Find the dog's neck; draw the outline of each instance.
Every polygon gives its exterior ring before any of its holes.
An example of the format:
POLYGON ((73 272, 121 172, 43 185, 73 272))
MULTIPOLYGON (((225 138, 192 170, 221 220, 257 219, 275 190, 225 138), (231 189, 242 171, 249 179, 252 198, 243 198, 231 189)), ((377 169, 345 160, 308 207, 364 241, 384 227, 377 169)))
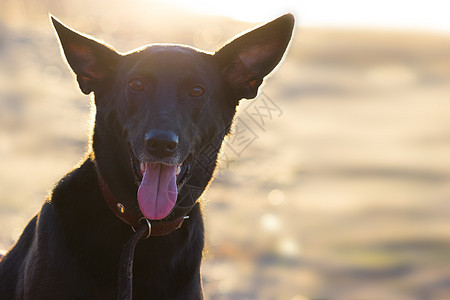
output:
MULTIPOLYGON (((138 207, 128 205, 126 206, 117 199, 109 188, 105 181, 103 179, 97 167, 96 169, 97 177, 100 189, 103 197, 108 206, 112 211, 118 218, 134 228, 138 228, 142 223, 140 222, 145 222, 145 219, 140 211, 138 207)), ((167 221, 161 221, 148 223, 148 227, 150 232, 150 236, 161 236, 169 234, 182 226, 183 222, 186 217, 180 217, 173 220, 167 221)))

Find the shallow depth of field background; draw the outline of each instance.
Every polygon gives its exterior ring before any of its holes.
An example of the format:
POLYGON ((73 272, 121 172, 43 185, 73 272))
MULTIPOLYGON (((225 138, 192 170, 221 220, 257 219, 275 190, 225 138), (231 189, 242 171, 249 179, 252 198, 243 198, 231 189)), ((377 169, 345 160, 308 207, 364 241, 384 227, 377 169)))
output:
MULTIPOLYGON (((254 101, 242 101, 233 135, 226 141, 217 178, 203 196, 207 240, 202 271, 206 299, 340 299, 357 300, 450 299, 450 34, 429 30, 371 29, 355 26, 302 27, 302 10, 296 12, 298 27, 284 62, 267 81, 254 101)), ((0 248, 7 249, 14 243, 30 218, 37 212, 53 184, 79 161, 86 150, 90 128, 90 98, 80 92, 71 72, 60 55, 59 47, 47 15, 50 11, 66 24, 103 40, 124 52, 151 42, 184 43, 213 52, 235 35, 256 25, 227 17, 201 14, 183 6, 147 0, 135 1, 64 1, 0 0, 0 248)), ((337 15, 353 8, 334 6, 337 15)), ((398 14, 408 11, 408 3, 403 10, 396 7, 398 14)), ((244 5, 251 15, 251 7, 244 5)))

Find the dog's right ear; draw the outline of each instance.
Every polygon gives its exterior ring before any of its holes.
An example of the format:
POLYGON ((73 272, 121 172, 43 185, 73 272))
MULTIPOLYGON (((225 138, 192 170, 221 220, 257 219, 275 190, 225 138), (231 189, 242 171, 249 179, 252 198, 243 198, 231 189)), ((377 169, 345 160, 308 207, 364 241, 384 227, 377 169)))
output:
POLYGON ((90 92, 99 90, 113 74, 119 58, 120 54, 108 46, 74 31, 64 25, 51 15, 50 17, 52 22, 58 36, 63 51, 68 63, 77 76, 77 80, 81 91, 85 94, 89 94, 90 92))

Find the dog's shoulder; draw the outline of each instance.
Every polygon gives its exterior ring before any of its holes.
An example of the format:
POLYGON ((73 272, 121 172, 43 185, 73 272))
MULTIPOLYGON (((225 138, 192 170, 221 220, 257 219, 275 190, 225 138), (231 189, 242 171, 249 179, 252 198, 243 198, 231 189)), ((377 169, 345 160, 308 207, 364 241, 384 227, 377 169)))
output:
POLYGON ((27 256, 28 256, 31 250, 33 252, 37 219, 37 215, 30 220, 19 239, 11 250, 4 256, 0 262, 0 295, 6 299, 16 299, 16 291, 22 290, 21 285, 23 288, 23 274, 26 267, 27 256))

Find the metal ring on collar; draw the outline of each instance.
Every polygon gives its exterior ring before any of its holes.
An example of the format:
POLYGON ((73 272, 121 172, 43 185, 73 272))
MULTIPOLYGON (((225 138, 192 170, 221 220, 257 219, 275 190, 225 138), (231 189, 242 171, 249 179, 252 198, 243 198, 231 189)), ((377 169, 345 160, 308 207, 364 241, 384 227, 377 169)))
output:
MULTIPOLYGON (((148 232, 146 236, 145 237, 141 237, 141 239, 146 239, 150 237, 151 233, 151 229, 152 227, 150 222, 147 218, 143 217, 138 221, 141 222, 143 220, 145 220, 148 228, 148 232)), ((132 226, 133 231, 136 232, 136 229, 132 226)))

